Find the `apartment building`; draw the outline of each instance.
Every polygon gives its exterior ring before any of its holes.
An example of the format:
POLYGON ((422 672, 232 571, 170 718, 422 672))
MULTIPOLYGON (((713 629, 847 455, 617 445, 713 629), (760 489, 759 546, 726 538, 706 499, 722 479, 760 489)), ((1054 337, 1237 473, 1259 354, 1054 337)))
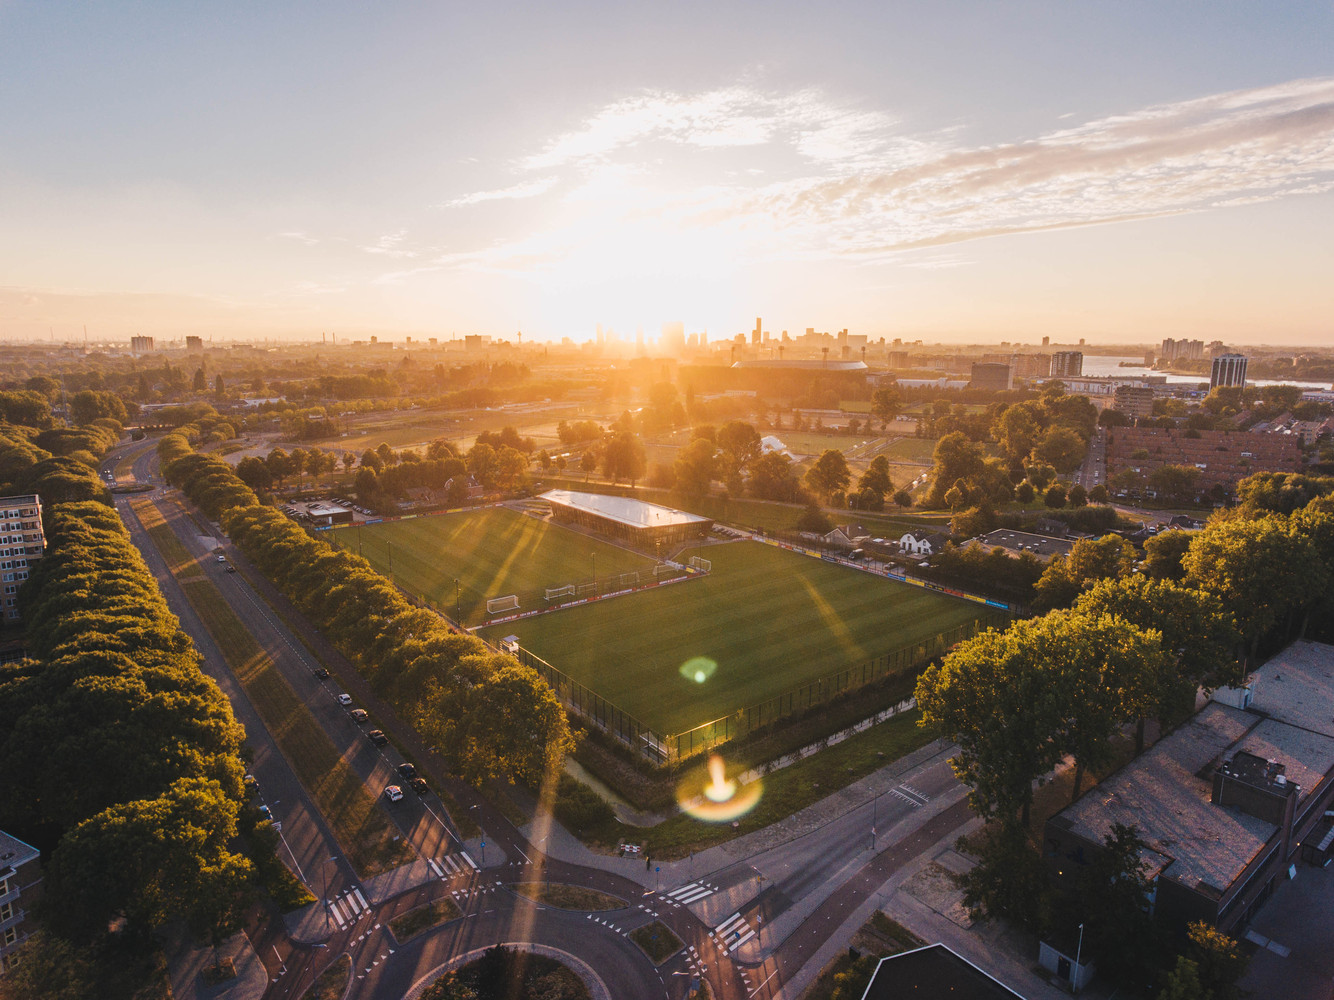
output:
POLYGON ((34 495, 0 497, 0 584, 3 588, 3 620, 8 624, 19 619, 17 596, 19 587, 28 577, 31 566, 43 556, 45 547, 40 496, 34 495))

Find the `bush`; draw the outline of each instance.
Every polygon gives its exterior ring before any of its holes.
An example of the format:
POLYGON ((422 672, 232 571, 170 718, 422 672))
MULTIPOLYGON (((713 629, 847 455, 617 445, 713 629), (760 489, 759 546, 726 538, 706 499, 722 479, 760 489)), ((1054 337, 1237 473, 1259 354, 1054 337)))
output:
POLYGON ((580 836, 612 823, 615 817, 612 807, 589 787, 567 774, 560 777, 554 811, 558 821, 573 833, 580 836))

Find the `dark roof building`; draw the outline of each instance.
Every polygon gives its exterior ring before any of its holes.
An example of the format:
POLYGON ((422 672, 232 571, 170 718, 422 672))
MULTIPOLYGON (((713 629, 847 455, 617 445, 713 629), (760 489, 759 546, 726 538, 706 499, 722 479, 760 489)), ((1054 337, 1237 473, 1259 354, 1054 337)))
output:
POLYGON ((1015 557, 1026 551, 1043 561, 1050 560, 1054 555, 1067 555, 1073 545, 1072 541, 1022 531, 1007 529, 997 529, 976 538, 973 542, 980 545, 988 552, 999 547, 1015 557))
POLYGON ((13 967, 18 961, 16 953, 35 927, 30 915, 39 895, 42 877, 39 852, 31 846, 0 830, 0 976, 13 967))
POLYGON ((1245 688, 1216 691, 1215 702, 1046 822, 1044 854, 1058 879, 1068 877, 1098 850, 1115 823, 1135 826, 1147 847, 1145 858, 1155 884, 1155 910, 1174 923, 1204 920, 1226 931, 1248 922, 1303 847, 1307 860, 1324 864, 1334 842, 1325 812, 1334 802, 1334 724, 1328 711, 1334 691, 1334 646, 1299 641, 1256 671, 1245 688))
POLYGON ((1022 995, 1009 988, 943 944, 939 943, 880 959, 862 1000, 985 1000, 1024 1000, 1022 995))

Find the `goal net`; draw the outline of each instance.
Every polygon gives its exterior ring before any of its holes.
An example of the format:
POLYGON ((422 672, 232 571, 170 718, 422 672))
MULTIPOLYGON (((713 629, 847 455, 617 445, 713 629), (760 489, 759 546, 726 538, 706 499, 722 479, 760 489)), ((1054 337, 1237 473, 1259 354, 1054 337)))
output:
POLYGON ((639 575, 637 571, 620 574, 618 578, 618 587, 624 587, 637 586, 639 582, 639 575))
POLYGON ((694 569, 704 572, 711 572, 711 560, 697 556, 691 556, 689 560, 689 566, 694 569))
POLYGON ((518 610, 520 605, 517 595, 510 595, 502 597, 489 599, 486 602, 487 614, 495 614, 507 611, 518 610))
POLYGON ((654 568, 654 574, 655 578, 660 578, 666 576, 674 575, 680 571, 677 565, 670 563, 658 563, 654 568))
POLYGON ((562 597, 575 595, 576 589, 574 585, 564 585, 553 588, 546 588, 545 593, 545 600, 550 601, 562 597))
POLYGON ((598 590, 598 584, 595 582, 586 582, 578 585, 576 591, 577 596, 583 596, 587 594, 594 593, 598 590))

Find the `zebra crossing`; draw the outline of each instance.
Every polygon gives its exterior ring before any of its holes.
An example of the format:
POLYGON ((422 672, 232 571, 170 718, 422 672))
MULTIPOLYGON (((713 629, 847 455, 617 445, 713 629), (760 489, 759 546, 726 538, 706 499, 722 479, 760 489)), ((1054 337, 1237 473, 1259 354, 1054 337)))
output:
POLYGON ((445 880, 462 875, 470 875, 479 870, 478 866, 464 850, 456 854, 446 855, 439 859, 432 858, 427 860, 428 865, 431 869, 440 879, 445 880))
POLYGON ((336 922, 339 929, 344 929, 357 920, 360 915, 368 911, 368 905, 359 887, 354 887, 333 900, 326 900, 326 906, 336 922))
POLYGON ((674 904, 688 906, 705 898, 718 890, 717 886, 702 882, 692 882, 664 895, 674 904))
POLYGON ((731 953, 756 936, 756 932, 739 911, 717 926, 712 933, 716 940, 719 947, 726 953, 731 953))
POLYGON ((907 803, 914 808, 919 808, 930 801, 930 796, 904 783, 889 790, 889 794, 907 803))

